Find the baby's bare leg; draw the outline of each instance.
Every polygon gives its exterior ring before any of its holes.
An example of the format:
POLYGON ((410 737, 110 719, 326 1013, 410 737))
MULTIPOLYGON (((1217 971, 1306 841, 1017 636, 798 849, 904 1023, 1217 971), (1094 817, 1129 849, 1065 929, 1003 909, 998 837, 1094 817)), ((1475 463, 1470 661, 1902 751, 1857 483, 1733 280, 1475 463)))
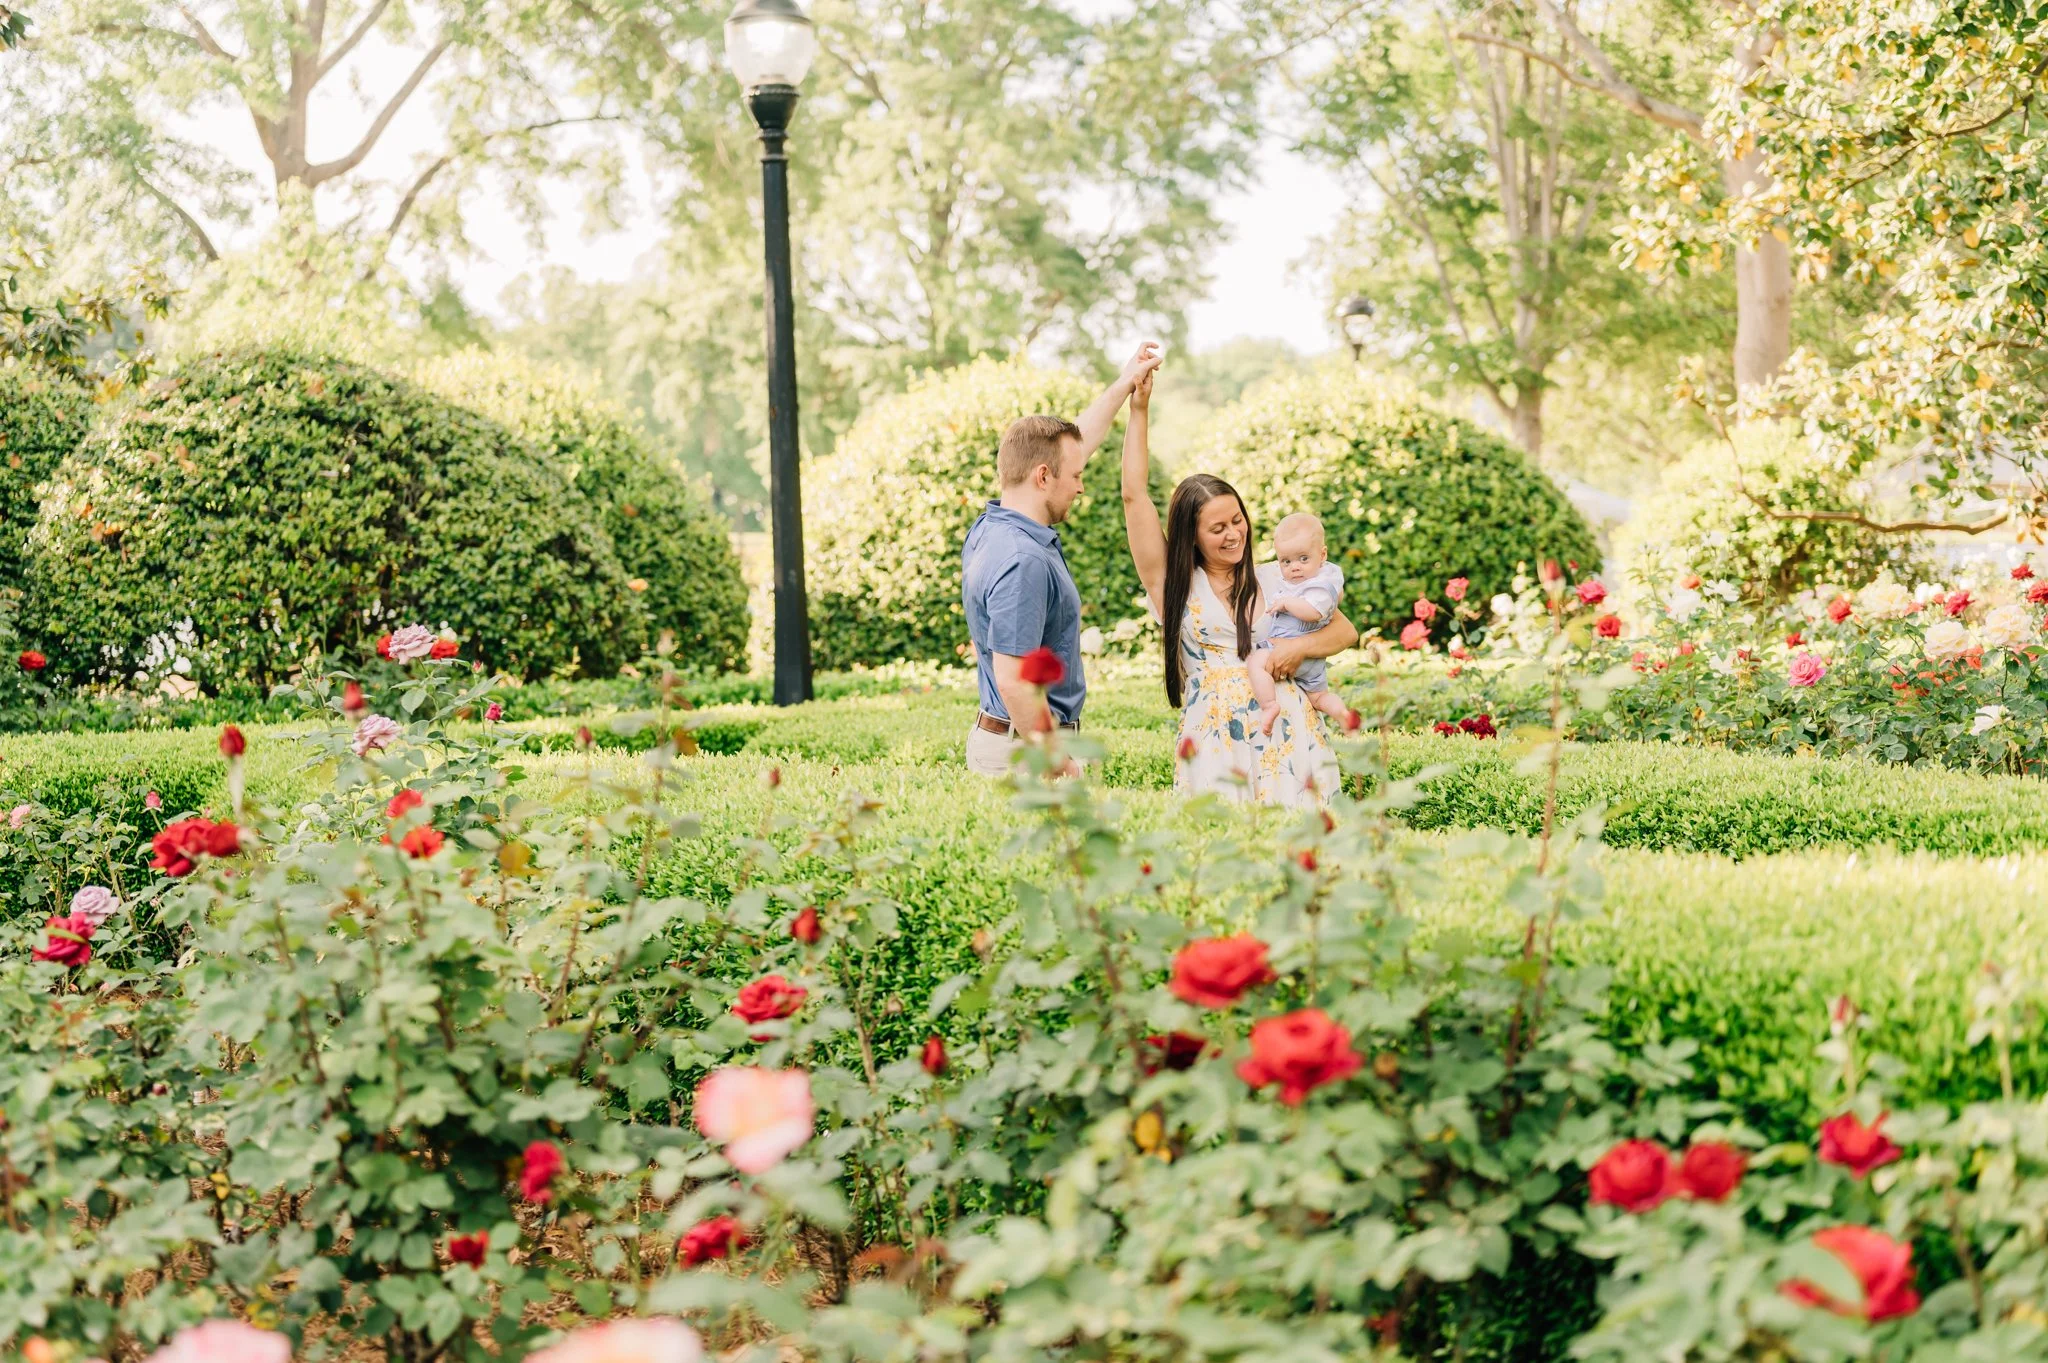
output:
POLYGON ((1272 654, 1268 648, 1254 649, 1247 660, 1247 669, 1253 694, 1259 710, 1259 724, 1262 733, 1269 737, 1278 714, 1275 683, 1270 671, 1272 654))
POLYGON ((1308 693, 1308 703, 1325 715, 1341 720, 1349 714, 1349 706, 1334 691, 1324 689, 1308 693))

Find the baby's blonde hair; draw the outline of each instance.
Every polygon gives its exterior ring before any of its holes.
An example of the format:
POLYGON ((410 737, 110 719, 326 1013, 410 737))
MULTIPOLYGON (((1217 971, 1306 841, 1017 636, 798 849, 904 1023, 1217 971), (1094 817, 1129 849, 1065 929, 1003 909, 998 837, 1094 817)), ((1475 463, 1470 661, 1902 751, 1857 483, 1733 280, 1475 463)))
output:
POLYGON ((1325 532, 1321 520, 1311 513, 1298 512, 1289 515, 1278 522, 1273 531, 1273 542, 1276 546, 1284 536, 1304 531, 1312 536, 1312 542, 1318 545, 1325 544, 1325 532))

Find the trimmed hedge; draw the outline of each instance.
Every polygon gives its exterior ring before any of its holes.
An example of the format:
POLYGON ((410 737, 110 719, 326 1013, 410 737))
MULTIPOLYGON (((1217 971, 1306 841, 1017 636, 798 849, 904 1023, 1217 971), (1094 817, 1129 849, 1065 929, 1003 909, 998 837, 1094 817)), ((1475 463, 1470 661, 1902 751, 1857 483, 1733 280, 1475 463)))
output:
POLYGON ((703 504, 672 463, 663 463, 649 450, 624 413, 605 400, 594 384, 517 357, 473 349, 423 364, 416 373, 423 386, 508 428, 553 461, 557 472, 582 495, 611 540, 623 570, 638 587, 636 601, 646 616, 649 644, 669 630, 677 643, 677 664, 697 673, 726 672, 744 665, 750 619, 746 589, 727 523, 703 504))
MULTIPOLYGON (((1099 392, 1098 386, 1073 374, 984 359, 964 367, 925 376, 905 392, 868 408, 830 455, 805 470, 806 575, 816 664, 827 669, 911 659, 957 661, 968 646, 960 593, 960 557, 967 531, 997 490, 996 458, 1001 434, 1016 417, 1040 412, 1075 418, 1099 392)), ((1060 529, 1064 554, 1082 596, 1082 623, 1106 628, 1144 612, 1135 602, 1141 591, 1127 548, 1119 490, 1120 423, 1086 465, 1083 494, 1060 529)), ((1163 506, 1170 489, 1155 465, 1151 482, 1154 498, 1163 506)))
POLYGON ((571 667, 605 676, 636 653, 640 618, 608 536, 548 464, 503 428, 402 381, 353 363, 283 350, 237 352, 200 358, 149 384, 101 425, 54 475, 30 541, 30 631, 62 676, 118 680, 184 655, 201 685, 270 684, 314 653, 343 656, 397 625, 418 621, 452 630, 489 665, 532 677, 571 667))
POLYGON ((20 580, 27 537, 37 518, 39 499, 36 489, 85 438, 91 427, 94 405, 90 392, 79 383, 11 363, 0 363, 0 583, 13 584, 20 580))
POLYGON ((1324 522, 1329 556, 1346 574, 1345 610, 1362 629, 1377 627, 1391 634, 1411 619, 1417 597, 1440 598, 1446 580, 1466 576, 1475 602, 1509 589, 1518 568, 1549 558, 1593 568, 1601 559, 1592 530, 1547 477, 1512 446, 1476 425, 1445 414, 1403 391, 1389 391, 1389 380, 1347 367, 1286 378, 1261 387, 1212 418, 1213 433, 1190 461, 1190 467, 1218 475, 1239 488, 1253 515, 1261 556, 1269 556, 1270 530, 1283 517, 1297 511, 1315 512, 1324 522))

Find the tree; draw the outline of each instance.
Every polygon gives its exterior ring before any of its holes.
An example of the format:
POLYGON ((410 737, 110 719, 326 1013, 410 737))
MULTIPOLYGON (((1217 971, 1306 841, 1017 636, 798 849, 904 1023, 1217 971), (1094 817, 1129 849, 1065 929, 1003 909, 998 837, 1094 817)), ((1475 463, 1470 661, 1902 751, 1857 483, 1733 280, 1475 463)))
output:
POLYGON ((1378 202, 1352 219, 1327 247, 1341 288, 1357 287, 1380 303, 1381 331, 1436 388, 1469 385, 1481 392, 1518 446, 1533 456, 1544 450, 1544 405, 1553 367, 1570 350, 1627 340, 1639 348, 1670 318, 1670 310, 1612 264, 1611 227, 1621 216, 1619 166, 1649 139, 1563 75, 1568 55, 1540 16, 1512 5, 1471 6, 1448 0, 1408 27, 1378 21, 1360 30, 1312 88, 1315 123, 1306 146, 1368 185, 1378 202))
MULTIPOLYGON (((1677 132, 1719 164, 1720 197, 1714 201, 1731 229, 1723 238, 1733 249, 1736 284, 1736 322, 1732 364, 1738 389, 1746 390, 1771 380, 1791 353, 1793 275, 1787 242, 1766 209, 1781 202, 1777 184, 1754 142, 1721 138, 1709 127, 1707 115, 1654 83, 1657 75, 1627 53, 1656 49, 1655 44, 1608 44, 1597 27, 1589 31, 1574 0, 1533 0, 1534 6, 1566 44, 1564 53, 1551 52, 1511 35, 1471 28, 1459 35, 1476 44, 1501 47, 1550 66, 1577 87, 1600 94, 1650 124, 1677 132)), ((1716 79, 1738 87, 1758 76, 1778 50, 1784 34, 1764 16, 1766 7, 1749 0, 1722 0, 1734 28, 1729 56, 1716 79)), ((1691 23, 1690 10, 1673 3, 1665 9, 1683 23, 1691 23)))
POLYGON ((2048 514, 2039 452, 2048 429, 2048 267, 2048 118, 2040 106, 2041 81, 2048 72, 2048 15, 2022 8, 1970 6, 1904 11, 1878 0, 1805 0, 1737 32, 1737 41, 1773 54, 1745 79, 1734 69, 1717 81, 1705 129, 1717 146, 1750 150, 1775 191, 1748 205, 1748 216, 1702 225, 1675 210, 1646 213, 1633 227, 1635 247, 1670 269, 1710 254, 1729 237, 1775 221, 1807 278, 1841 277, 1877 285, 1851 357, 1839 362, 1802 349, 1772 386, 1734 409, 1792 414, 1844 464, 1857 468, 1890 453, 1911 453, 1927 471, 1922 493, 1938 502, 2004 497, 2007 513, 1962 518, 1961 528, 1986 530, 2016 514, 2039 525, 2048 514))

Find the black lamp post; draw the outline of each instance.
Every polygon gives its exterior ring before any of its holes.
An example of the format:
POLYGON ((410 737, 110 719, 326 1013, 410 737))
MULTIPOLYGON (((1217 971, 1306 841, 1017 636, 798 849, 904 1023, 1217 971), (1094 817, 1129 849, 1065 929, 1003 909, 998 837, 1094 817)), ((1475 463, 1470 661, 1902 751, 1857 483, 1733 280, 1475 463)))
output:
POLYGON ((812 674, 803 556, 791 273, 786 131, 817 47, 812 21, 794 0, 740 0, 725 23, 726 55, 760 131, 763 187, 770 456, 770 501, 774 588, 774 702, 779 705, 797 704, 812 698, 812 674))
POLYGON ((1369 335, 1374 308, 1370 300, 1361 294, 1354 294, 1345 300, 1339 307, 1337 314, 1344 334, 1351 347, 1355 364, 1360 361, 1362 348, 1369 335))

